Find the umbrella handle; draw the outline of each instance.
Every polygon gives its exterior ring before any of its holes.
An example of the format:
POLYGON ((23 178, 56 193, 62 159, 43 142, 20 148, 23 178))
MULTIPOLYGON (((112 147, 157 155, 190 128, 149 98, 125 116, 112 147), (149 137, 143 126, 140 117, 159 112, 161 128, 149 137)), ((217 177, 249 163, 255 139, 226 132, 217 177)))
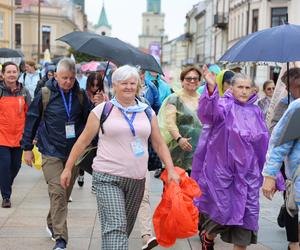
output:
MULTIPOLYGON (((106 75, 106 73, 108 69, 110 62, 111 61, 108 61, 106 66, 102 80, 102 84, 104 87, 104 79, 106 75)), ((100 87, 99 89, 98 87, 97 92, 100 91, 100 87)))

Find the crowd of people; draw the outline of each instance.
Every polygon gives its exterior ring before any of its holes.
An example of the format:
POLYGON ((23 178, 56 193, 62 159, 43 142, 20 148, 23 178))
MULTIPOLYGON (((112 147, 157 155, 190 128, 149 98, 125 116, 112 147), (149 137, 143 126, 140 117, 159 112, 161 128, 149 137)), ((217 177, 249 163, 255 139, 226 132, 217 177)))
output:
MULTIPOLYGON (((11 61, 2 65, 0 80, 0 184, 2 199, 2 208, 10 208, 13 183, 21 166, 22 151, 27 165, 32 166, 35 159, 32 150, 35 144, 42 155, 42 171, 48 187, 50 206, 47 218, 47 229, 55 243, 53 250, 66 249, 68 241, 67 214, 70 196, 76 180, 81 188, 84 184, 84 171, 76 166, 76 162, 90 145, 98 148, 92 164, 93 172, 92 191, 96 195, 103 250, 128 249, 128 240, 137 218, 141 228, 142 250, 153 249, 158 244, 152 232, 149 192, 150 181, 149 162, 150 148, 156 152, 157 159, 168 172, 168 181, 180 184, 180 179, 173 166, 178 166, 197 182, 203 195, 193 201, 199 212, 199 236, 203 250, 213 250, 215 237, 220 234, 223 241, 233 244, 233 249, 241 250, 257 242, 260 188, 268 199, 272 199, 274 193, 285 189, 284 179, 294 188, 294 209, 284 203, 279 215, 280 225, 285 227, 290 250, 299 250, 298 221, 298 206, 300 202, 300 152, 300 144, 298 139, 278 145, 279 139, 288 120, 299 107, 300 87, 300 68, 293 68, 280 79, 286 84, 289 77, 289 98, 285 97, 276 105, 270 125, 265 122, 275 88, 273 80, 265 80, 261 94, 252 80, 245 74, 226 69, 222 70, 215 64, 204 65, 201 69, 195 66, 185 67, 180 74, 181 89, 174 91, 159 73, 141 70, 129 65, 115 67, 109 72, 82 72, 81 67, 69 58, 62 58, 57 65, 47 64, 42 70, 38 70, 34 61, 26 61, 20 67, 11 61)), ((159 168, 154 176, 159 176, 163 169, 159 168)), ((290 192, 285 192, 283 197, 288 197, 290 192)))

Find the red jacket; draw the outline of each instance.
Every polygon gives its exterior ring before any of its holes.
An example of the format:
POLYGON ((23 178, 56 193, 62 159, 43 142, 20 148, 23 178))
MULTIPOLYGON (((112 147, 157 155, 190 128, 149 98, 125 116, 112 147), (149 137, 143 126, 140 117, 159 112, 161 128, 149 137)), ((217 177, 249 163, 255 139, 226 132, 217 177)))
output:
POLYGON ((4 82, 0 82, 0 146, 15 147, 20 147, 20 140, 21 140, 25 124, 25 119, 27 110, 29 105, 31 101, 31 98, 28 90, 19 83, 17 88, 13 93, 5 86, 4 82))

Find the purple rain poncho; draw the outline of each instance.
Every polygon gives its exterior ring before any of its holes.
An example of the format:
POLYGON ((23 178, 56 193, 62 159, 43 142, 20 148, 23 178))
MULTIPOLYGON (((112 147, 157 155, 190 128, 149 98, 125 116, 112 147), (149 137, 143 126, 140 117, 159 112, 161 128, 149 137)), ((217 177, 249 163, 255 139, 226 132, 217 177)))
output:
POLYGON ((259 205, 259 189, 262 184, 262 170, 265 160, 268 144, 269 137, 267 128, 264 121, 263 115, 259 107, 253 104, 257 99, 256 95, 251 96, 247 103, 243 104, 238 101, 229 90, 225 92, 224 98, 220 98, 217 87, 210 97, 207 88, 199 99, 198 113, 198 117, 204 125, 198 145, 194 155, 191 175, 198 183, 202 192, 202 196, 195 201, 200 213, 208 214, 209 218, 222 225, 236 225, 246 229, 258 231, 259 205))

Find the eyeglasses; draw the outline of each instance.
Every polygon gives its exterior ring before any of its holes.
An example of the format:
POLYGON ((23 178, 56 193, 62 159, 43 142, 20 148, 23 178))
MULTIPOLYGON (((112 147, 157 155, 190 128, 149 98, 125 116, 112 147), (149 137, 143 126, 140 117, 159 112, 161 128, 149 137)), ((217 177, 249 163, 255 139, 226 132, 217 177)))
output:
POLYGON ((199 77, 187 77, 183 79, 186 80, 188 82, 193 82, 191 81, 195 82, 199 81, 199 77))
POLYGON ((267 91, 274 90, 275 90, 275 87, 270 87, 266 88, 267 91))

